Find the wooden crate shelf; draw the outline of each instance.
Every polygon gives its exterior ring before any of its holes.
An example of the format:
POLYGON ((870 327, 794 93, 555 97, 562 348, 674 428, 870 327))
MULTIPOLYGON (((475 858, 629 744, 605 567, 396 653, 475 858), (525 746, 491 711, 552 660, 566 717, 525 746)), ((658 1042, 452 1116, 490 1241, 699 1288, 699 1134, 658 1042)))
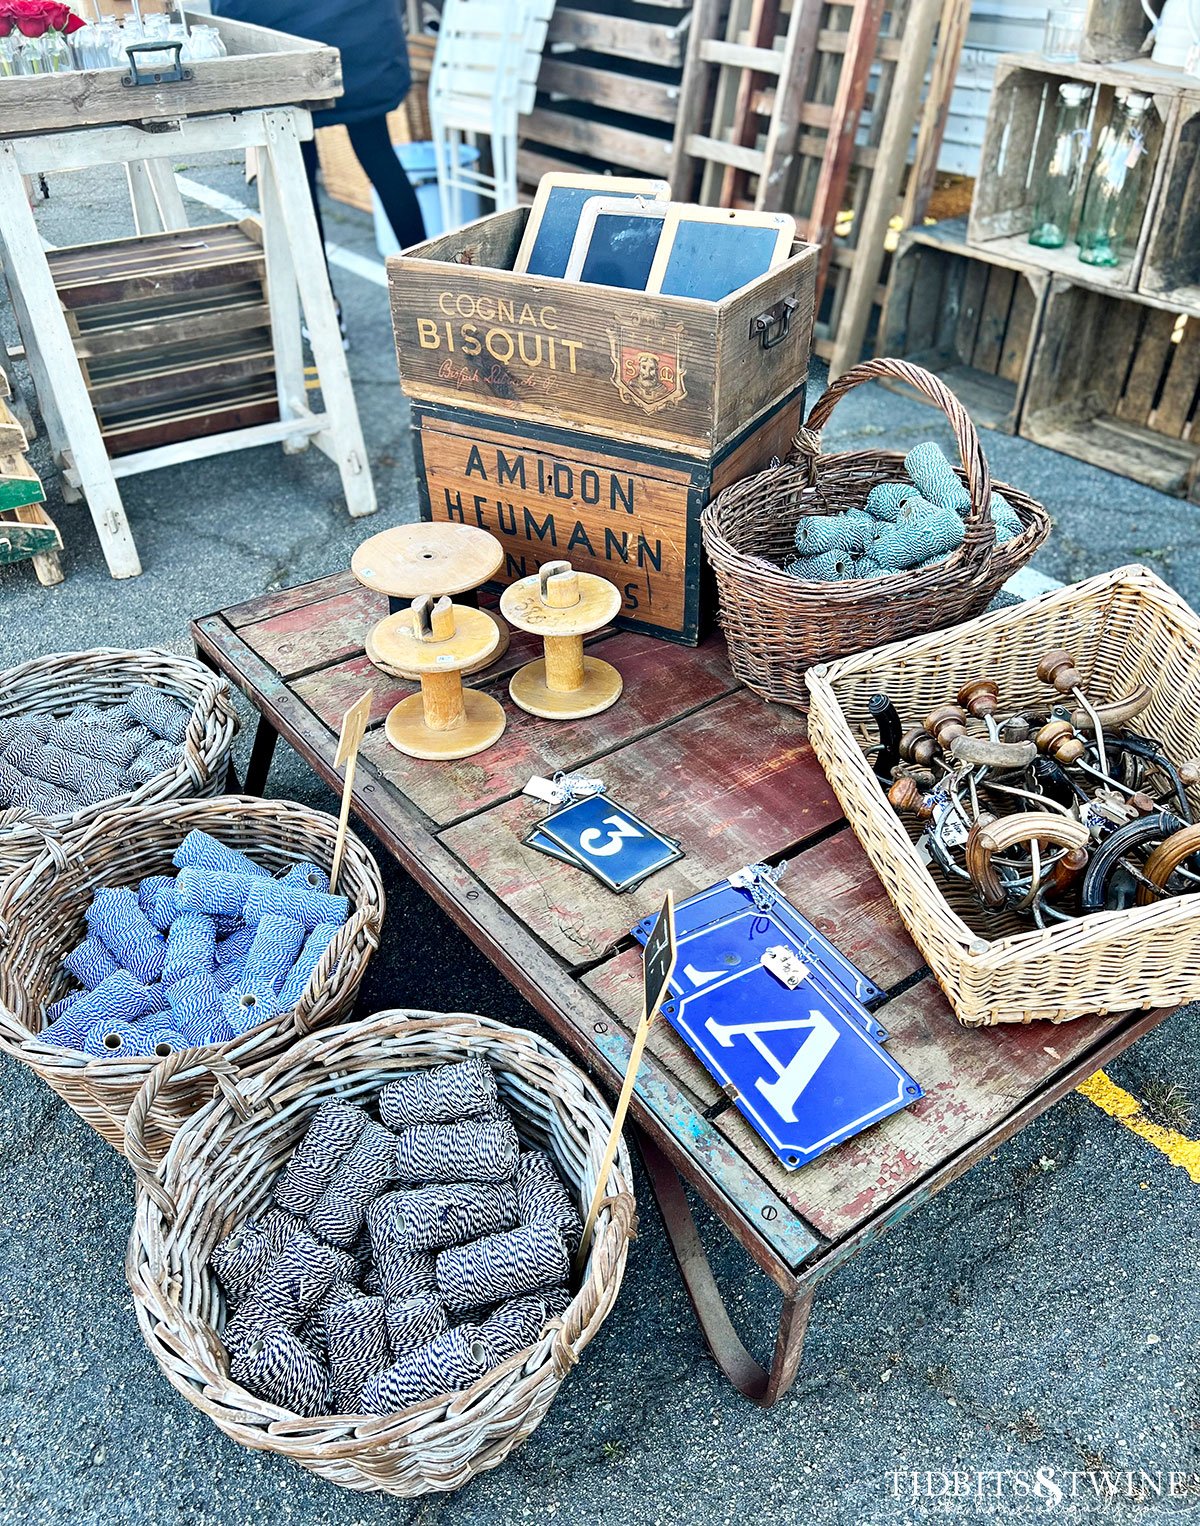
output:
POLYGON ((959 220, 904 234, 893 258, 891 279, 881 327, 880 353, 902 357, 939 375, 961 400, 977 424, 1011 434, 1016 432, 1026 391, 1049 278, 990 252, 967 248, 964 222, 959 220))
POLYGON ((0 567, 30 560, 43 587, 55 585, 63 580, 59 554, 63 545, 59 530, 44 507, 45 492, 38 475, 25 457, 28 446, 28 432, 7 403, 13 394, 7 373, 0 367, 0 567))
POLYGON ((1149 235, 1139 289, 1194 314, 1200 314, 1200 90, 1185 92, 1180 98, 1165 155, 1160 214, 1149 235))
POLYGON ((55 250, 47 258, 105 442, 112 456, 272 421, 279 417, 261 230, 253 219, 55 250))
POLYGON ((1200 318, 1126 296, 1109 295, 1055 278, 1050 283, 1019 431, 1023 437, 1171 494, 1196 499, 1200 483, 1200 318))
MULTIPOLYGON (((1102 290, 1125 291, 1136 289, 1146 248, 1158 210, 1164 159, 1161 150, 1173 127, 1184 75, 1140 60, 1103 64, 1053 61, 1032 55, 1006 55, 998 63, 968 228, 968 241, 1028 266, 1102 290), (1111 118, 1117 89, 1134 89, 1151 94, 1154 104, 1146 139, 1146 162, 1131 242, 1120 265, 1108 270, 1081 262, 1072 240, 1059 250, 1039 248, 1028 241, 1036 198, 1033 183, 1037 166, 1044 162, 1055 130, 1057 86, 1070 80, 1092 85, 1091 152, 1094 157, 1103 127, 1111 118)), ((1078 220, 1091 159, 1079 185, 1074 220, 1078 220)))
POLYGON ((135 88, 122 85, 129 71, 126 67, 0 78, 0 114, 5 138, 117 123, 153 121, 279 105, 329 106, 342 92, 340 56, 336 48, 204 12, 188 14, 188 22, 216 26, 225 44, 228 56, 186 64, 188 79, 135 88))

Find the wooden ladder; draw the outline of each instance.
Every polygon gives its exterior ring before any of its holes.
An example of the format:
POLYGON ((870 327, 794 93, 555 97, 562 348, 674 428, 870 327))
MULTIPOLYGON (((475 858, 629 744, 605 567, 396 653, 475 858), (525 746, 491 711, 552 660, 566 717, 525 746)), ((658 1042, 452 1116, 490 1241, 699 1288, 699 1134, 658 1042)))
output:
POLYGON ((677 197, 693 194, 698 175, 704 203, 771 211, 793 210, 801 158, 819 159, 811 200, 797 219, 803 236, 823 247, 817 299, 827 271, 835 220, 841 208, 886 0, 797 0, 785 19, 779 0, 734 0, 728 11, 723 36, 715 36, 724 7, 711 0, 696 5, 682 89, 684 108, 677 133, 672 180, 677 197), (842 25, 822 28, 820 24, 827 7, 842 25))

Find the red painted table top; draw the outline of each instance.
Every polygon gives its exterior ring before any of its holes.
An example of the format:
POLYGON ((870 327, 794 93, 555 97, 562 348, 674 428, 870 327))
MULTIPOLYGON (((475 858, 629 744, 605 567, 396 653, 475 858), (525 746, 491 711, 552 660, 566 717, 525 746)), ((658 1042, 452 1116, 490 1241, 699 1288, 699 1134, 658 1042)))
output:
POLYGON ((192 630, 201 654, 229 676, 322 777, 337 787, 333 761, 341 714, 370 684, 375 686, 372 725, 359 758, 354 810, 556 1029, 590 1071, 611 1090, 619 1082, 640 1008, 640 954, 628 930, 673 888, 678 901, 750 862, 788 860, 783 892, 892 996, 878 1013, 890 1032, 889 1051, 925 1088, 924 1099, 792 1174, 783 1169, 667 1023, 655 1024, 637 1087, 633 1114, 757 1259, 785 1289, 812 1280, 892 1224, 1166 1015, 1161 1013, 970 1030, 958 1025, 851 832, 806 739, 803 716, 762 702, 734 680, 719 637, 693 650, 627 633, 600 634, 589 648, 618 665, 626 684, 619 704, 598 717, 568 724, 538 720, 511 705, 506 677, 536 653, 537 643, 517 632, 503 661, 468 681, 488 687, 505 706, 509 727, 491 751, 455 763, 420 762, 397 753, 385 740, 382 719, 414 686, 381 674, 364 656, 364 637, 388 604, 346 574, 255 600, 197 621, 192 630), (530 775, 584 767, 604 780, 613 797, 683 843, 686 856, 623 896, 612 895, 586 875, 524 848, 521 837, 546 808, 520 791, 530 775))

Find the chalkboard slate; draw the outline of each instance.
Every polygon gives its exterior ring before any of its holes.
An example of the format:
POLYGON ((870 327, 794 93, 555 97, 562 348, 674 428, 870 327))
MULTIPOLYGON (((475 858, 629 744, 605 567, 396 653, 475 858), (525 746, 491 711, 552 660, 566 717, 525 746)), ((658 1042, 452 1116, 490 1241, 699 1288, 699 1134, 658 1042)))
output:
MULTIPOLYGON (((605 285, 640 291, 645 290, 663 229, 662 215, 638 208, 625 213, 611 209, 607 204, 595 215, 578 278, 583 283, 605 285)), ((578 254, 578 248, 573 255, 569 271, 573 273, 578 254)), ((585 218, 581 235, 590 219, 585 218)))
POLYGON ((670 195, 666 182, 622 177, 545 176, 540 185, 514 269, 535 276, 564 278, 583 206, 593 196, 629 198, 640 196, 651 199, 670 195))
POLYGON ((665 249, 665 259, 660 257, 661 276, 650 288, 663 295, 718 301, 758 278, 776 262, 781 241, 780 228, 737 221, 689 220, 684 212, 674 224, 673 235, 665 249))

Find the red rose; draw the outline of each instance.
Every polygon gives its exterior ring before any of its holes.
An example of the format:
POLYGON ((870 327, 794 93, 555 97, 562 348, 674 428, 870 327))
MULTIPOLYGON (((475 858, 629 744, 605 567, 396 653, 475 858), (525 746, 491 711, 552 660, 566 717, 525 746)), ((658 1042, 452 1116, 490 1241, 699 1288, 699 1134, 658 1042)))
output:
POLYGON ((0 10, 0 38, 8 37, 11 33, 13 24, 12 19, 6 10, 0 10))
POLYGON ((70 32, 85 24, 62 0, 43 0, 43 11, 47 18, 49 26, 59 32, 70 32))
POLYGON ((73 11, 69 11, 66 24, 63 29, 68 36, 78 30, 83 28, 86 24, 83 18, 73 11))
POLYGON ((10 0, 10 10, 19 31, 26 37, 35 38, 42 36, 47 29, 49 24, 44 7, 43 0, 10 0))

